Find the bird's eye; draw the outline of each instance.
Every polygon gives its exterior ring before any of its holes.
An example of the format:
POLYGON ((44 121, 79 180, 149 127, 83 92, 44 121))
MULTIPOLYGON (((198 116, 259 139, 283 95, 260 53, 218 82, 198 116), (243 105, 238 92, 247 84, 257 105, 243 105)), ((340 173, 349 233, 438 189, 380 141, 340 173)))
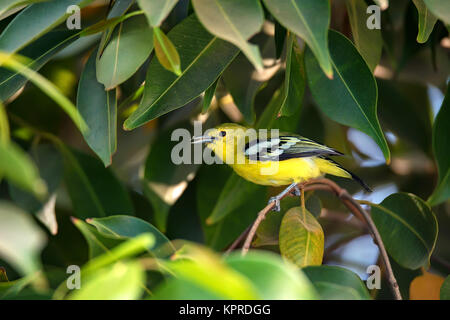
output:
POLYGON ((219 135, 222 137, 225 137, 226 135, 226 131, 220 131, 219 135))

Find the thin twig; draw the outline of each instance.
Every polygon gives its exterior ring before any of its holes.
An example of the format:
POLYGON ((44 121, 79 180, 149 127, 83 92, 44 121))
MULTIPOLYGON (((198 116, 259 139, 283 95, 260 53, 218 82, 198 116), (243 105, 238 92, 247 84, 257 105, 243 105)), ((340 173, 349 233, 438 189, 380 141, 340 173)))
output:
MULTIPOLYGON (((401 300, 402 299, 400 291, 390 263, 389 258, 380 235, 373 221, 368 213, 362 208, 358 202, 354 200, 348 192, 329 179, 320 178, 322 179, 315 179, 299 184, 299 187, 305 191, 320 190, 330 191, 335 194, 354 215, 366 224, 371 234, 379 248, 381 257, 386 269, 389 283, 396 299, 401 300)), ((249 232, 242 248, 242 254, 244 255, 248 252, 257 229, 259 225, 269 211, 276 205, 272 202, 260 211, 249 232)))
POLYGON ((240 235, 227 249, 225 252, 226 255, 233 251, 233 250, 237 248, 237 247, 246 237, 252 226, 253 225, 249 225, 240 235))

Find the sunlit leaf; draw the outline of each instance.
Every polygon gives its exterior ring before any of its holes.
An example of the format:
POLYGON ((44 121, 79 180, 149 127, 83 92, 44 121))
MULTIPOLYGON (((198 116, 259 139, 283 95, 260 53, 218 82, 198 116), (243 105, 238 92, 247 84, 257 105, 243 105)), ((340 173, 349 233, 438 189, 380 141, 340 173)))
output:
POLYGON ((450 198, 450 163, 449 159, 450 155, 450 141, 448 138, 448 124, 450 120, 450 85, 448 85, 444 100, 438 114, 435 119, 433 126, 433 150, 437 164, 439 173, 439 180, 436 188, 428 201, 432 205, 436 205, 450 198))
POLYGON ((138 0, 138 4, 145 13, 149 22, 152 27, 159 27, 160 25, 167 16, 179 0, 138 0))
POLYGON ((153 49, 153 31, 148 25, 144 16, 138 16, 129 19, 119 24, 116 28, 108 44, 103 51, 98 59, 96 71, 98 81, 104 84, 107 91, 122 83, 131 77, 145 61, 148 57, 153 49))
POLYGON ((284 216, 281 223, 279 234, 279 243, 282 256, 300 267, 303 267, 311 265, 319 265, 322 263, 324 248, 324 234, 322 228, 318 222, 310 212, 300 207, 296 207, 289 210, 284 216))
POLYGON ((180 62, 180 58, 176 48, 172 43, 170 39, 158 28, 154 28, 153 35, 153 40, 155 48, 155 53, 158 60, 164 68, 174 73, 175 75, 179 76, 181 75, 180 62))
POLYGON ((381 149, 387 162, 390 163, 390 152, 385 138, 379 123, 377 113, 377 86, 374 78, 370 70, 364 60, 349 40, 339 33, 334 31, 330 31, 329 38, 330 49, 335 75, 333 79, 329 79, 321 73, 319 65, 310 50, 307 50, 305 56, 305 63, 308 82, 314 99, 322 111, 333 120, 345 125, 358 129, 372 137, 381 149))
POLYGON ((330 20, 330 5, 328 0, 291 0, 287 1, 269 0, 263 0, 266 6, 273 16, 277 19, 279 23, 299 36, 308 44, 318 61, 320 66, 328 77, 333 77, 333 70, 330 57, 328 50, 328 43, 327 39, 330 20))
POLYGON ((143 291, 142 285, 145 281, 145 273, 139 262, 136 261, 132 262, 118 262, 108 267, 98 270, 95 274, 91 274, 89 278, 83 282, 83 284, 79 290, 74 290, 72 294, 69 295, 68 299, 75 300, 132 300, 140 298, 143 291))
POLYGON ((314 286, 322 299, 329 300, 366 300, 371 299, 366 287, 359 277, 353 272, 341 267, 324 265, 322 266, 310 266, 302 269, 314 286))
POLYGON ((432 31, 437 20, 437 17, 432 14, 425 4, 424 0, 412 0, 417 9, 419 18, 419 24, 418 29, 417 42, 421 43, 425 43, 428 39, 432 31))
POLYGON ((317 298, 317 294, 312 285, 308 280, 304 273, 296 268, 292 265, 284 262, 276 255, 268 252, 249 252, 245 257, 240 254, 233 254, 225 258, 225 262, 234 269, 247 277, 253 284, 259 292, 261 299, 286 300, 296 299, 307 300, 317 298))
POLYGON ((437 219, 426 202, 413 194, 401 193, 396 193, 389 196, 378 205, 372 205, 371 215, 380 233, 387 251, 401 266, 411 269, 415 269, 428 266, 430 257, 434 249, 437 237, 438 231, 437 219))
POLYGON ((232 45, 209 34, 201 25, 194 14, 184 20, 169 32, 168 37, 182 57, 181 65, 182 73, 179 77, 164 69, 156 59, 152 60, 148 69, 143 98, 138 108, 124 123, 124 128, 130 130, 162 115, 183 106, 197 97, 213 83, 238 52, 237 48, 232 45))
POLYGON ((246 42, 249 38, 260 30, 264 21, 264 14, 261 5, 258 0, 235 1, 231 0, 193 0, 193 5, 198 18, 208 31, 220 38, 228 41, 240 48, 256 69, 263 70, 263 65, 258 46, 246 42))
POLYGON ((363 0, 347 0, 346 2, 352 33, 353 40, 356 47, 367 63, 371 71, 373 72, 381 57, 383 42, 382 44, 381 30, 375 28, 370 30, 367 26, 367 22, 368 16, 366 12, 367 10, 367 3, 363 0))
POLYGON ((440 293, 441 287, 444 282, 444 278, 438 275, 433 274, 425 271, 423 275, 416 277, 411 283, 409 289, 410 290, 409 295, 410 300, 440 300, 440 293))
POLYGON ((0 201, 0 257, 6 261, 17 270, 20 274, 25 275, 35 272, 41 268, 40 254, 46 243, 46 238, 45 234, 33 220, 31 216, 12 204, 5 201, 0 201))

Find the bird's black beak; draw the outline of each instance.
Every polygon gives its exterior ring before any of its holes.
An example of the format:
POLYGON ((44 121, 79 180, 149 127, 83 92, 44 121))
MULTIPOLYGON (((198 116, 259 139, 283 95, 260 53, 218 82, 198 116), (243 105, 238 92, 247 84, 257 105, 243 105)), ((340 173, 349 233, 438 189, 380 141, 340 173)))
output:
POLYGON ((206 143, 210 143, 214 141, 214 137, 208 136, 194 136, 191 141, 192 144, 206 143))

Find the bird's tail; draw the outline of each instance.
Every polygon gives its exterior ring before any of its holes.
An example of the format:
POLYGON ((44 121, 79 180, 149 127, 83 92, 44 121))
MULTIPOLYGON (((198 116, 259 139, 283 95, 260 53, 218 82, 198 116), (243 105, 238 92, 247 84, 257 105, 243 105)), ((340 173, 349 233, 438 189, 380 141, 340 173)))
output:
POLYGON ((333 175, 352 179, 359 183, 367 192, 372 192, 369 186, 360 178, 351 172, 344 168, 339 164, 333 160, 327 157, 317 157, 315 160, 316 165, 318 166, 320 171, 324 173, 333 175))

